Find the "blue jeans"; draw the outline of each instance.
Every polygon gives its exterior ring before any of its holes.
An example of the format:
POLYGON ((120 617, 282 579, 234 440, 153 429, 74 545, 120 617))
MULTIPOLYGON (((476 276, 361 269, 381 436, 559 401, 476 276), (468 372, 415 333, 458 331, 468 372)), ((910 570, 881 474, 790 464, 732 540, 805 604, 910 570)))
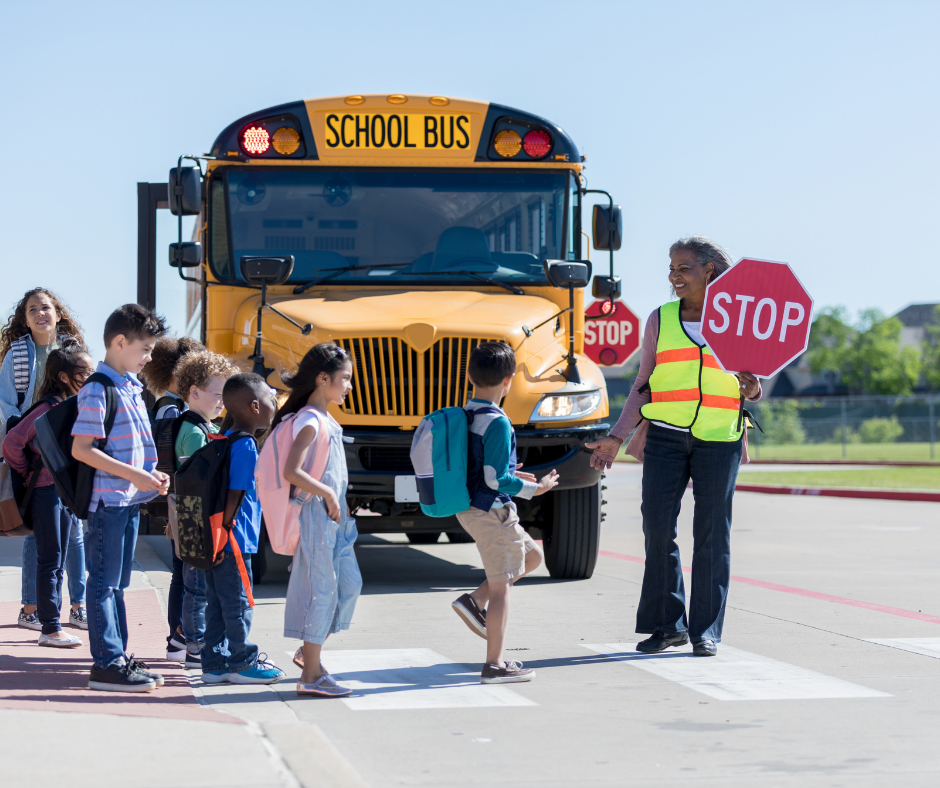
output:
MULTIPOLYGON (((85 580, 86 576, 83 527, 81 521, 73 517, 63 506, 61 516, 68 519, 70 526, 66 559, 66 572, 70 601, 72 605, 85 605, 85 580)), ((21 604, 26 605, 37 605, 36 582, 37 556, 34 535, 29 535, 24 538, 22 551, 21 604)))
MULTIPOLYGON (((236 673, 251 667, 257 661, 258 647, 248 641, 252 618, 252 612, 234 554, 224 550, 222 563, 205 571, 207 605, 205 612, 205 645, 202 651, 202 668, 204 672, 224 670, 236 673)), ((251 554, 243 555, 250 583, 251 573, 251 554)))
POLYGON ((206 623, 206 576, 204 571, 183 563, 182 578, 184 590, 182 605, 182 629, 188 646, 195 644, 190 650, 193 654, 201 647, 205 639, 206 623))
POLYGON ((130 583, 139 522, 139 505, 121 506, 106 506, 100 503, 96 511, 90 514, 85 541, 88 576, 87 584, 88 600, 87 613, 91 654, 97 668, 104 668, 127 655, 128 630, 123 593, 130 583))
POLYGON ((171 640, 177 632, 177 628, 182 628, 182 612, 184 588, 183 583, 183 572, 184 564, 176 554, 175 543, 171 539, 172 553, 172 571, 168 594, 167 606, 169 635, 167 637, 167 645, 169 650, 171 640))
POLYGON ((29 503, 32 517, 37 566, 36 579, 37 614, 44 634, 52 634, 62 629, 59 621, 62 599, 62 590, 71 523, 70 518, 66 516, 55 487, 51 485, 35 488, 29 503))
POLYGON ((653 633, 658 630, 668 634, 687 631, 693 643, 708 638, 720 642, 730 577, 730 538, 733 494, 742 456, 743 441, 729 442, 702 441, 687 433, 651 425, 644 453, 641 507, 645 540, 646 558, 636 629, 637 633, 653 633), (688 620, 686 614, 684 580, 677 538, 677 521, 683 495, 691 478, 694 498, 691 593, 688 620))

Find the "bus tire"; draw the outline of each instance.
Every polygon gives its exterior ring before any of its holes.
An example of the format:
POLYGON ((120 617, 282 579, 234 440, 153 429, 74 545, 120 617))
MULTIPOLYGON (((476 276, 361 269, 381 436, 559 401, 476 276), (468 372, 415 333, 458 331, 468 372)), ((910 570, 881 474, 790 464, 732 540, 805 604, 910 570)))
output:
POLYGON ((439 531, 435 532, 420 532, 408 533, 407 537, 410 543, 424 545, 437 543, 442 532, 439 531))
POLYGON ((598 483, 590 487, 556 491, 552 493, 552 530, 545 540, 545 554, 546 566, 553 579, 587 579, 592 576, 598 555, 601 517, 601 485, 598 483))

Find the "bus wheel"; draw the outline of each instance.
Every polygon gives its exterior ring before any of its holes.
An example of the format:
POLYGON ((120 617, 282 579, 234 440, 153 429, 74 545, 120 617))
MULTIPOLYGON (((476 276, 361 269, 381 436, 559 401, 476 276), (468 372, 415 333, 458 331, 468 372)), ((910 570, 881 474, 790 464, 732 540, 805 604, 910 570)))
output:
POLYGON ((460 532, 447 532, 447 538, 450 543, 471 543, 475 540, 466 532, 462 528, 460 532))
POLYGON ((601 487, 599 482, 591 487, 556 491, 552 494, 552 531, 544 538, 546 565, 552 579, 587 579, 592 576, 598 555, 601 517, 601 487))
POLYGON ((437 531, 438 532, 422 532, 408 533, 407 537, 410 543, 415 544, 433 544, 438 542, 441 532, 437 531))

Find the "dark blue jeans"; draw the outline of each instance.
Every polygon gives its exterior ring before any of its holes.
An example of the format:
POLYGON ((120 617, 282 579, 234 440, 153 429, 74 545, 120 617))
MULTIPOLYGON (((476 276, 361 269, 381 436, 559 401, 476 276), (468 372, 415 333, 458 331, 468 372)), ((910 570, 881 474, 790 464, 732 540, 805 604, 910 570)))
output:
POLYGON ((170 641, 176 633, 178 628, 182 628, 182 615, 184 590, 183 575, 184 564, 176 554, 175 543, 171 539, 172 555, 172 571, 167 603, 169 635, 167 637, 167 647, 170 648, 170 641))
POLYGON ((61 610, 63 581, 72 522, 71 518, 61 505, 59 496, 54 486, 35 487, 29 504, 33 521, 37 564, 36 575, 36 592, 37 614, 41 624, 43 634, 51 634, 61 630, 59 619, 61 610))
POLYGON ((642 511, 646 558, 636 629, 637 633, 652 633, 658 630, 668 633, 687 631, 693 643, 708 638, 720 642, 730 577, 730 537, 733 496, 743 448, 743 441, 729 442, 702 441, 687 433, 651 425, 644 453, 642 489, 642 511), (694 500, 691 592, 688 619, 686 613, 684 581, 677 538, 677 521, 683 495, 691 478, 694 500))
MULTIPOLYGON (((206 591, 205 630, 205 644, 202 651, 202 668, 204 672, 224 670, 235 674, 250 667, 257 661, 258 647, 248 641, 253 611, 250 607, 234 554, 226 551, 220 564, 205 571, 206 591)), ((250 583, 251 573, 251 554, 243 555, 250 583)))
POLYGON ((93 660, 98 668, 103 668, 126 656, 128 631, 123 593, 130 583, 139 522, 139 505, 123 506, 105 506, 99 503, 97 510, 89 515, 85 539, 86 561, 88 572, 86 591, 90 649, 93 660))

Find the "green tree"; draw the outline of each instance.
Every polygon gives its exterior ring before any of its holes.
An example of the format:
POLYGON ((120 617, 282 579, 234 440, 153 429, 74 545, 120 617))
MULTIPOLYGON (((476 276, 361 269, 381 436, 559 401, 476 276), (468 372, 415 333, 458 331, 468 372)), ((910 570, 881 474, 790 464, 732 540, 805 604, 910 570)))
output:
POLYGON ((914 347, 901 347, 900 340, 903 324, 895 317, 886 317, 879 309, 869 309, 862 312, 851 341, 849 362, 841 375, 847 385, 859 392, 884 395, 909 395, 919 379, 921 365, 920 352, 914 347))
POLYGON ((758 416, 763 432, 760 440, 769 445, 790 445, 805 443, 806 435, 800 416, 798 403, 792 400, 782 400, 773 402, 767 401, 760 404, 758 416))
POLYGON ((854 332, 848 321, 848 314, 843 306, 823 308, 813 322, 809 342, 809 352, 810 368, 813 374, 822 374, 826 376, 830 393, 834 392, 836 376, 843 371, 849 362, 851 342, 854 332))
POLYGON ((940 303, 935 308, 932 324, 926 325, 926 336, 923 349, 923 371, 927 384, 934 390, 940 389, 940 303))

